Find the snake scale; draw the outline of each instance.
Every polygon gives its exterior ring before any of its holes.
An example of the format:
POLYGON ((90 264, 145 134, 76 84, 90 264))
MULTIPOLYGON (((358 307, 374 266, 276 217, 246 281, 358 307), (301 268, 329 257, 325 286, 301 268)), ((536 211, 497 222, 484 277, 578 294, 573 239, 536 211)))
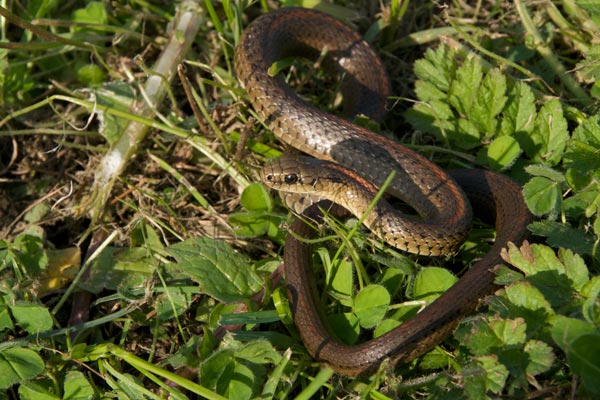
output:
MULTIPOLYGON (((316 59, 321 55, 323 68, 343 77, 341 87, 346 115, 364 114, 374 119, 384 116, 386 98, 390 92, 388 78, 381 62, 370 46, 353 30, 333 17, 314 10, 291 8, 270 12, 256 19, 245 30, 235 53, 236 73, 258 115, 283 142, 319 160, 288 157, 265 167, 261 175, 268 186, 299 193, 308 192, 307 197, 331 200, 361 217, 377 189, 393 170, 396 176, 386 191, 414 208, 421 218, 404 215, 385 205, 374 209, 364 222, 374 233, 397 248, 421 255, 434 256, 454 253, 471 227, 472 215, 495 224, 496 240, 489 252, 466 272, 454 286, 416 316, 386 334, 358 345, 346 345, 340 342, 331 331, 321 310, 312 273, 312 248, 304 239, 314 238, 316 231, 303 218, 296 218, 286 239, 284 254, 284 270, 295 324, 308 351, 314 358, 329 365, 338 373, 349 376, 372 374, 387 359, 392 364, 409 361, 431 349, 450 333, 462 317, 474 311, 480 299, 494 290, 494 267, 502 263, 500 252, 508 242, 520 243, 526 234, 530 216, 522 196, 520 186, 508 178, 495 172, 480 170, 461 170, 446 172, 423 156, 391 140, 313 106, 301 99, 286 83, 281 74, 273 76, 268 71, 274 62, 289 57, 316 59)), ((313 206, 304 209, 304 215, 316 220, 322 217, 318 208, 313 206)), ((334 215, 342 215, 341 206, 330 209, 334 215)))

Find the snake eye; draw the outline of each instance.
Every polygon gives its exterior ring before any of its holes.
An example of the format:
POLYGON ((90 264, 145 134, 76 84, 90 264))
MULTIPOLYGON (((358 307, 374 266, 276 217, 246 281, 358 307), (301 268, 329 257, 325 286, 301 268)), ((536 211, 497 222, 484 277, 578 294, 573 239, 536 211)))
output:
POLYGON ((287 174, 284 178, 285 183, 288 184, 294 184, 298 182, 298 175, 296 174, 287 174))

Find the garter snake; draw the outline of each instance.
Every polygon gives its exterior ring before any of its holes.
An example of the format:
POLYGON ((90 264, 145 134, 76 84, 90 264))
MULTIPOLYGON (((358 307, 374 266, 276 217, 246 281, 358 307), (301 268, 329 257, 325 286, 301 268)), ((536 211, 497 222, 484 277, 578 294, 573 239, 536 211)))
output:
MULTIPOLYGON (((428 351, 449 334, 461 318, 475 309, 480 299, 494 289, 492 268, 501 263, 500 251, 510 241, 518 243, 523 240, 530 217, 517 184, 500 174, 481 170, 461 170, 448 173, 421 155, 391 140, 308 104, 287 85, 281 74, 273 76, 268 71, 274 62, 292 56, 313 59, 324 54, 323 67, 343 76, 341 88, 346 115, 364 114, 375 119, 382 116, 389 91, 389 81, 381 62, 372 49, 356 32, 336 19, 318 11, 291 8, 274 11, 257 18, 245 30, 235 51, 235 67, 237 76, 258 115, 280 140, 311 156, 324 160, 322 165, 300 158, 288 158, 264 168, 262 175, 267 185, 294 190, 299 183, 310 183, 303 189, 330 187, 315 195, 343 205, 360 216, 376 189, 370 182, 379 186, 393 170, 396 175, 387 191, 411 206, 421 217, 398 216, 388 217, 388 208, 374 210, 369 226, 374 232, 397 248, 422 255, 434 256, 454 253, 470 229, 473 210, 478 218, 496 221, 496 241, 489 252, 466 272, 455 285, 418 315, 382 336, 358 345, 344 345, 331 332, 318 305, 311 268, 311 246, 301 239, 314 237, 316 231, 298 217, 290 228, 296 234, 287 236, 284 252, 284 268, 295 323, 307 350, 315 359, 327 363, 338 373, 353 376, 373 373, 386 358, 393 363, 408 361, 428 351), (343 181, 338 174, 356 179, 353 184, 343 181)), ((319 209, 310 206, 304 213, 315 219, 319 219, 319 209)))

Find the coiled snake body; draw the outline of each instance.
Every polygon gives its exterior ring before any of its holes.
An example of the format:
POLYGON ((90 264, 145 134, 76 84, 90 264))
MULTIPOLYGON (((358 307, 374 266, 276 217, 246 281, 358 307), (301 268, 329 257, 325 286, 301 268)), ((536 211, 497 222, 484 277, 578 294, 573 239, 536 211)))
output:
MULTIPOLYGON (((236 50, 235 65, 237 75, 257 113, 282 141, 324 162, 289 157, 264 168, 263 178, 267 184, 278 189, 300 192, 311 191, 313 197, 324 198, 340 204, 359 216, 364 213, 376 190, 367 180, 379 186, 393 170, 396 175, 387 191, 405 202, 421 214, 422 220, 404 216, 382 203, 365 220, 366 225, 383 239, 397 248, 418 254, 434 256, 453 253, 469 231, 473 209, 479 218, 495 221, 497 236, 491 251, 469 269, 454 286, 419 314, 386 334, 359 345, 345 346, 332 334, 319 310, 311 268, 311 246, 298 238, 312 238, 316 232, 301 219, 296 219, 291 228, 295 235, 288 235, 284 252, 284 268, 295 324, 308 351, 316 359, 328 364, 338 373, 351 376, 373 373, 386 358, 393 363, 408 361, 428 351, 446 336, 464 315, 473 311, 481 298, 492 291, 494 275, 491 269, 502 262, 499 251, 510 241, 519 243, 523 239, 530 218, 518 185, 502 175, 483 170, 463 170, 447 173, 425 158, 395 142, 307 104, 287 85, 282 76, 271 76, 268 71, 274 62, 290 56, 314 58, 325 52, 323 64, 326 69, 345 75, 341 88, 346 113, 350 115, 361 113, 373 118, 382 116, 390 87, 384 68, 370 46, 354 31, 337 20, 320 12, 304 9, 281 9, 258 18, 246 29, 236 50), (347 177, 356 179, 348 182, 347 177)), ((312 218, 320 218, 315 206, 304 211, 312 218)))

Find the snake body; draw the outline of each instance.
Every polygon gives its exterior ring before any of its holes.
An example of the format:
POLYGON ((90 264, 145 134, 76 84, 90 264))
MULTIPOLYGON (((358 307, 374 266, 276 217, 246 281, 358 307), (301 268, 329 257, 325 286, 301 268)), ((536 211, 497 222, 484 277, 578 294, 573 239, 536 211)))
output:
MULTIPOLYGON (((455 285, 422 312, 387 334, 359 345, 345 346, 331 333, 317 303, 311 267, 311 246, 300 239, 315 236, 314 229, 301 219, 296 219, 286 240, 284 255, 285 272, 295 324, 308 351, 316 359, 327 363, 338 373, 351 376, 373 373, 386 358, 393 363, 408 361, 429 350, 445 337, 462 317, 475 309, 480 298, 494 290, 492 268, 501 263, 500 252, 507 242, 520 242, 526 234, 526 227, 530 218, 518 185, 502 175, 487 171, 455 171, 450 175, 422 156, 389 139, 307 104, 288 86, 280 75, 271 76, 268 71, 274 62, 289 56, 314 58, 325 53, 323 65, 329 70, 344 74, 342 90, 346 114, 351 115, 361 113, 376 119, 383 114, 389 83, 383 66, 369 45, 354 31, 337 20, 317 11, 302 9, 282 9, 257 18, 245 31, 235 53, 236 73, 258 115, 282 141, 312 156, 324 160, 310 171, 313 162, 289 158, 265 168, 263 175, 268 185, 283 181, 288 186, 310 181, 313 188, 323 186, 327 190, 317 196, 329 199, 360 215, 376 189, 367 180, 379 186, 393 170, 396 174, 387 191, 409 204, 422 218, 388 216, 397 212, 388 208, 376 209, 369 226, 385 240, 397 248, 423 255, 440 255, 453 253, 469 231, 472 215, 472 206, 479 218, 495 221, 497 233, 495 244, 487 255, 468 270, 455 285), (338 173, 356 179, 355 183, 345 183, 338 173)), ((317 207, 309 207, 304 214, 314 219, 321 218, 317 207)))

